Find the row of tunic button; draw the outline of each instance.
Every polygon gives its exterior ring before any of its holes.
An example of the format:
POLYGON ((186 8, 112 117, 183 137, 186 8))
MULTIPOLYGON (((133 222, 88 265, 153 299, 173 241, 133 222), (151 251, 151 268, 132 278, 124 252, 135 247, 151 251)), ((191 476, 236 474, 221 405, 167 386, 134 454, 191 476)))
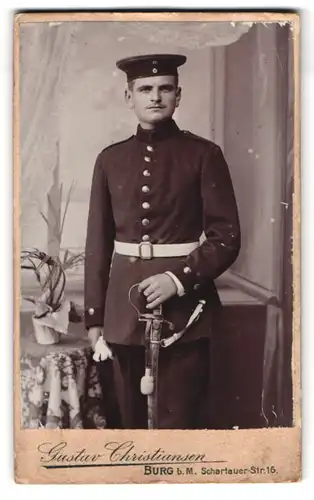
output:
MULTIPOLYGON (((143 185, 141 189, 143 194, 148 194, 150 191, 150 187, 147 185, 143 185)), ((150 220, 146 218, 143 218, 141 222, 143 227, 147 227, 150 223, 150 220)), ((150 208, 150 203, 146 201, 142 203, 142 208, 146 210, 150 208)), ((184 274, 188 274, 191 272, 191 268, 189 266, 185 266, 183 270, 184 274)), ((148 241, 150 240, 150 236, 148 234, 144 234, 142 237, 142 241, 148 241)), ((143 175, 144 177, 148 177, 151 175, 148 169, 143 170, 143 175)), ((148 156, 144 156, 144 161, 150 164, 151 160, 152 159, 148 156)), ((153 152, 153 147, 149 145, 146 146, 147 151, 152 152, 153 152)))
MULTIPOLYGON (((144 185, 140 188, 143 194, 147 194, 150 192, 150 188, 148 185, 144 185)), ((146 227, 150 224, 150 220, 147 218, 143 218, 141 222, 142 226, 146 227)), ((142 203, 142 207, 144 210, 148 210, 151 206, 149 202, 145 201, 142 203)), ((143 176, 146 177, 150 177, 151 173, 147 168, 143 172, 143 176)), ((148 241, 150 240, 150 236, 146 234, 142 236, 142 241, 148 241)), ((144 161, 148 163, 150 163, 152 158, 148 156, 144 156, 144 161)), ((149 145, 146 146, 147 151, 152 152, 154 151, 153 147, 149 145)))
MULTIPOLYGON (((141 191, 145 194, 149 193, 151 188, 147 185, 143 185, 141 189, 141 191)), ((143 227, 147 227, 150 223, 150 219, 144 218, 141 222, 143 227)), ((143 210, 148 210, 150 207, 150 203, 146 201, 142 202, 142 204, 143 210)), ((147 168, 143 172, 143 176, 145 177, 149 177, 152 175, 151 174, 147 168)), ((88 314, 92 317, 95 313, 95 309, 91 307, 91 308, 88 309, 88 314)), ((142 237, 142 241, 148 241, 150 240, 150 236, 146 234, 145 233, 142 237)), ((148 152, 153 152, 153 147, 149 145, 148 144, 146 148, 148 152)), ((145 156, 144 161, 148 163, 151 162, 151 158, 149 156, 145 156)))

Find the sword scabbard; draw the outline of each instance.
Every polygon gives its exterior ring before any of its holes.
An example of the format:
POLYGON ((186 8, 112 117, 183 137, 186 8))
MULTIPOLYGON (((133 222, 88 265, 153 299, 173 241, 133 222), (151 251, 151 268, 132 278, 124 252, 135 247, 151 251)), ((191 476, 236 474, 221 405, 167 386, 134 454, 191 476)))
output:
POLYGON ((146 321, 145 336, 145 375, 142 380, 141 385, 141 392, 147 396, 148 414, 148 429, 154 429, 158 428, 158 366, 160 343, 163 321, 161 305, 153 310, 152 314, 147 314, 139 320, 146 321), (147 374, 150 373, 150 384, 148 384, 147 374))

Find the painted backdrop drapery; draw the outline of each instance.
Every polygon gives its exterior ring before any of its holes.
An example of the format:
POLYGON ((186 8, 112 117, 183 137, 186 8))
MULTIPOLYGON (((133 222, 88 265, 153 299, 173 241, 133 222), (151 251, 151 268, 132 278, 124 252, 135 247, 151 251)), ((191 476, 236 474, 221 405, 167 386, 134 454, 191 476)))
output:
MULTIPOLYGON (((70 47, 71 36, 76 28, 72 23, 65 24, 49 23, 38 23, 21 26, 20 49, 21 53, 20 62, 20 140, 21 148, 20 152, 21 170, 21 214, 22 245, 28 247, 38 243, 31 239, 37 228, 42 232, 44 227, 39 216, 39 210, 45 210, 46 197, 53 182, 53 172, 57 165, 58 159, 59 126, 58 115, 61 103, 59 98, 62 93, 62 83, 70 47)), ((43 247, 48 241, 41 241, 43 247)))

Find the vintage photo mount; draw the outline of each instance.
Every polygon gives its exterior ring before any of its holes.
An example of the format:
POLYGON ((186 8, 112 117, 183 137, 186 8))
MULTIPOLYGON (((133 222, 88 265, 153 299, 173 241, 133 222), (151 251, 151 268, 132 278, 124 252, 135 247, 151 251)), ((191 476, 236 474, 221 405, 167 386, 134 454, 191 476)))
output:
POLYGON ((300 97, 300 71, 299 67, 300 49, 300 20, 298 14, 249 12, 199 13, 104 13, 64 13, 36 13, 16 14, 14 22, 14 264, 15 269, 14 284, 15 293, 14 300, 14 348, 15 480, 19 483, 152 483, 156 482, 177 483, 246 482, 293 482, 301 480, 300 337, 300 97), (20 217, 21 166, 20 157, 20 48, 19 41, 21 25, 25 23, 116 21, 138 21, 153 22, 158 20, 170 22, 211 21, 268 23, 288 23, 293 33, 294 81, 294 131, 293 158, 294 180, 293 205, 293 336, 292 355, 293 401, 293 427, 253 429, 188 431, 178 430, 79 430, 20 429, 20 345, 19 341, 20 275, 19 266, 21 246, 20 217), (55 460, 47 459, 47 446, 55 447, 55 460), (154 467, 154 458, 161 447, 163 456, 154 467), (172 456, 178 456, 179 465, 171 465, 172 456), (213 468, 222 470, 216 473, 206 472, 213 468), (146 469, 147 462, 156 472, 146 469), (237 473, 228 473, 228 469, 237 471, 237 473))

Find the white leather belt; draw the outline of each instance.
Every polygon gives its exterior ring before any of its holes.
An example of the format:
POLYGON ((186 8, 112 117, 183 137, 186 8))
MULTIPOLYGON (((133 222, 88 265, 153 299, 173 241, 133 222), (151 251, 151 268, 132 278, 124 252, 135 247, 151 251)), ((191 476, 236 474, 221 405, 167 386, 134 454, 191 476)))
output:
POLYGON ((140 244, 115 241, 114 248, 115 248, 115 252, 121 255, 137 257, 142 259, 147 260, 151 259, 155 257, 176 257, 185 256, 189 254, 199 246, 199 242, 184 243, 176 244, 152 244, 149 242, 141 242, 140 244))

